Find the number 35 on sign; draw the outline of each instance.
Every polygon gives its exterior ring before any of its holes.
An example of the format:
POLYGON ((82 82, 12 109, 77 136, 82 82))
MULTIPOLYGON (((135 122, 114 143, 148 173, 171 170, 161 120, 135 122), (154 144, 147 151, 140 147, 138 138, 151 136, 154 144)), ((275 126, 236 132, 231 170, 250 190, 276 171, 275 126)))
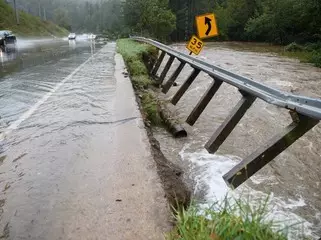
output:
POLYGON ((187 49, 197 55, 200 53, 204 45, 203 41, 196 37, 197 36, 192 36, 192 37, 188 44, 187 45, 187 49))

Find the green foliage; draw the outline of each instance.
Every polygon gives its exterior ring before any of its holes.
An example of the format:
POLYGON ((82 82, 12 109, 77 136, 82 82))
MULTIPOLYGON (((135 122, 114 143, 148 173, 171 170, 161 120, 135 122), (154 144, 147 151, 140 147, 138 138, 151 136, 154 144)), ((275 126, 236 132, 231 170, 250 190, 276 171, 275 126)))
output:
POLYGON ((57 24, 62 27, 71 31, 70 20, 68 14, 68 13, 65 9, 61 9, 59 8, 55 10, 54 15, 54 19, 57 24))
POLYGON ((149 45, 145 44, 140 44, 129 39, 121 39, 117 41, 118 51, 123 57, 129 69, 130 74, 133 76, 148 75, 148 71, 146 65, 144 64, 143 57, 145 55, 151 54, 155 52, 155 49, 149 45))
POLYGON ((303 51, 305 50, 304 46, 302 46, 294 42, 290 44, 285 47, 285 51, 293 52, 298 51, 303 51))
POLYGON ((130 59, 128 65, 129 71, 133 76, 146 75, 148 74, 145 64, 140 60, 136 59, 130 59))
POLYGON ((23 36, 64 36, 69 33, 66 29, 59 27, 51 22, 47 21, 43 21, 39 18, 26 13, 21 11, 19 12, 20 18, 20 25, 17 25, 16 22, 14 12, 11 6, 7 4, 2 0, 0 0, 0 29, 5 29, 12 30, 15 34, 23 36))
POLYGON ((142 90, 147 89, 148 89, 149 86, 151 86, 152 82, 148 76, 146 75, 140 75, 138 76, 132 76, 132 82, 135 88, 138 89, 142 90))
POLYGON ((146 65, 147 64, 146 59, 154 58, 152 57, 158 53, 156 48, 146 44, 142 44, 129 39, 121 39, 117 41, 118 51, 123 57, 129 71, 133 85, 136 90, 141 97, 142 108, 146 118, 150 121, 152 125, 160 125, 162 122, 161 118, 159 114, 158 103, 156 96, 154 95, 152 91, 148 90, 152 83, 151 79, 150 79, 146 65))
POLYGON ((162 124, 162 120, 159 113, 158 104, 157 99, 152 91, 146 91, 148 92, 144 92, 142 96, 142 103, 143 111, 146 115, 147 119, 151 122, 152 125, 157 126, 161 125, 162 124))
POLYGON ((178 40, 184 40, 186 28, 188 37, 196 31, 195 26, 193 30, 194 17, 199 14, 210 12, 215 12, 219 28, 219 36, 215 39, 232 40, 260 41, 284 44, 288 44, 292 42, 304 43, 309 42, 316 42, 321 40, 321 1, 301 0, 206 0, 192 0, 188 1, 180 0, 170 0, 170 5, 177 17, 177 30, 174 37, 178 40))
POLYGON ((321 67, 321 52, 319 51, 313 51, 311 58, 308 60, 315 65, 317 67, 321 67))
POLYGON ((229 239, 240 240, 250 240, 254 239, 269 240, 285 240, 288 228, 276 232, 272 230, 279 225, 266 219, 268 199, 264 200, 255 207, 241 200, 235 200, 225 199, 224 203, 216 203, 212 206, 205 209, 202 209, 194 204, 192 204, 188 210, 180 210, 175 212, 177 223, 176 228, 167 236, 167 240, 225 240, 229 239))
POLYGON ((126 0, 124 7, 124 11, 125 21, 126 25, 131 29, 131 33, 134 34, 145 35, 150 37, 154 37, 160 40, 166 40, 171 32, 175 29, 175 24, 176 20, 175 16, 168 7, 168 2, 165 0, 126 0))

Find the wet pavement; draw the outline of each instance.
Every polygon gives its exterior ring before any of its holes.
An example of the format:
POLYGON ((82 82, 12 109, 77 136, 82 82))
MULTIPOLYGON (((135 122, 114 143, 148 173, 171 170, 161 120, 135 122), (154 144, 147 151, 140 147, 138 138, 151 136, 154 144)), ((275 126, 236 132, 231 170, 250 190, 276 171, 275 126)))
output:
MULTIPOLYGON (((252 153, 274 135, 291 122, 290 116, 287 111, 268 104, 260 100, 256 101, 236 128, 221 147, 216 155, 208 154, 204 148, 205 144, 227 116, 229 112, 237 103, 241 96, 236 88, 223 84, 193 128, 185 125, 189 135, 187 139, 174 140, 160 128, 156 132, 156 136, 159 141, 166 156, 182 166, 186 172, 186 178, 194 181, 195 194, 200 200, 210 203, 225 196, 230 191, 221 177, 226 173, 242 159, 252 153)), ((254 201, 265 198, 270 194, 271 198, 269 209, 271 217, 288 225, 292 223, 305 222, 299 225, 298 229, 292 231, 292 239, 299 239, 298 235, 303 233, 313 238, 317 238, 321 236, 321 139, 321 125, 319 124, 248 181, 241 187, 233 193, 239 196, 249 196, 254 201)), ((206 46, 198 57, 203 60, 236 73, 264 83, 282 90, 317 98, 321 98, 321 70, 310 65, 301 63, 297 60, 280 57, 273 53, 259 51, 265 49, 264 45, 256 46, 249 44, 239 44, 213 43, 206 46)), ((205 74, 201 73, 174 109, 179 118, 184 122, 212 81, 211 78, 205 74)), ((160 93, 161 98, 170 99, 175 94, 181 84, 185 81, 192 69, 186 66, 177 81, 178 87, 173 87, 166 96, 160 93)), ((185 45, 173 45, 173 47, 186 53, 185 45)), ((180 62, 175 62, 168 76, 175 70, 180 62)))
POLYGON ((167 215, 166 200, 149 150, 147 138, 129 79, 123 77, 124 64, 119 56, 115 58, 116 43, 72 42, 58 40, 51 44, 36 44, 38 50, 33 46, 18 50, 15 57, 2 62, 2 69, 3 76, 0 80, 0 213, 0 237, 7 239, 158 239, 167 228, 167 215), (25 63, 21 64, 22 57, 25 63))
POLYGON ((62 58, 68 57, 74 54, 82 53, 84 50, 88 52, 89 48, 92 53, 95 52, 95 48, 101 46, 104 42, 101 41, 97 42, 92 42, 83 40, 81 41, 69 41, 65 39, 20 39, 20 37, 17 41, 17 45, 15 49, 12 49, 6 53, 0 51, 0 77, 4 76, 16 71, 20 71, 27 68, 38 65, 46 63, 50 64, 62 58))

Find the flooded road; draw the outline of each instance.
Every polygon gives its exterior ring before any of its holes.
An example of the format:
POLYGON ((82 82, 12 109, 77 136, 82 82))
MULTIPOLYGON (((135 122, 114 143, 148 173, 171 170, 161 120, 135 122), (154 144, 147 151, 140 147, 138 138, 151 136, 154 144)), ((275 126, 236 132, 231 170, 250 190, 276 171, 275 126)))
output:
MULTIPOLYGON (((195 195, 201 200, 210 203, 225 196, 230 191, 221 177, 240 161, 254 151, 291 122, 290 116, 287 111, 257 100, 215 155, 208 154, 204 148, 205 144, 227 116, 229 112, 240 100, 241 96, 236 88, 223 84, 193 128, 186 125, 189 134, 188 138, 176 140, 159 128, 156 132, 156 137, 160 142, 164 153, 169 159, 173 159, 185 169, 187 178, 194 182, 195 195)), ((233 193, 239 196, 245 196, 250 195, 251 200, 264 199, 271 193, 269 210, 271 217, 288 225, 292 223, 305 222, 292 232, 292 238, 297 240, 302 233, 312 238, 318 239, 321 235, 321 125, 319 124, 248 181, 233 193)), ((236 73, 264 83, 282 90, 317 98, 321 98, 321 69, 300 63, 296 60, 280 57, 273 53, 256 51, 256 47, 249 44, 225 44, 213 43, 206 46, 198 57, 203 60, 236 73)), ((201 73, 174 109, 177 115, 182 121, 186 119, 208 87, 211 82, 211 78, 205 74, 201 73)), ((179 86, 184 82, 191 71, 190 67, 185 68, 177 81, 179 86)), ((179 87, 173 87, 167 95, 159 94, 166 99, 171 99, 179 87)), ((173 47, 186 53, 185 45, 174 45, 173 47)), ((176 69, 173 65, 168 76, 176 69)), ((175 67, 180 63, 176 62, 175 67)))
POLYGON ((62 52, 42 62, 42 51, 26 50, 29 59, 36 60, 27 67, 22 67, 13 60, 4 65, 6 73, 0 80, 0 232, 1 238, 8 239, 158 239, 167 223, 166 201, 149 151, 147 138, 129 79, 123 77, 124 65, 119 58, 115 57, 116 43, 75 42, 59 41, 48 46, 50 54, 54 52, 62 52), (19 65, 18 69, 10 67, 19 65))
POLYGON ((6 53, 0 52, 0 77, 4 76, 12 72, 17 71, 34 66, 41 64, 53 62, 65 57, 67 57, 73 54, 81 53, 84 49, 88 50, 90 47, 92 52, 94 52, 96 47, 97 43, 101 45, 103 42, 95 42, 95 44, 89 44, 92 42, 83 40, 79 41, 69 41, 66 39, 20 39, 20 37, 17 41, 17 45, 15 49, 12 49, 6 53))

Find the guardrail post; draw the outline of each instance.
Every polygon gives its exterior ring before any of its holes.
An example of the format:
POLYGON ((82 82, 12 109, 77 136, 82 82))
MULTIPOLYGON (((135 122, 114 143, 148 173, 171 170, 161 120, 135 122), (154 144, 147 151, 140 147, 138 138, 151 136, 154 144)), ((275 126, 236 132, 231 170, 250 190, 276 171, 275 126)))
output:
POLYGON ((297 140, 307 132, 312 129, 320 121, 294 112, 290 112, 293 122, 279 133, 272 138, 255 152, 242 161, 226 174, 222 177, 226 182, 234 188, 238 187, 282 152, 290 146, 297 140))
POLYGON ((226 139, 234 129, 245 114, 247 111, 249 109, 256 99, 257 98, 244 92, 240 91, 243 96, 242 98, 230 113, 229 115, 222 124, 217 130, 209 141, 205 146, 208 152, 214 154, 224 142, 226 139))
POLYGON ((158 78, 159 84, 162 84, 172 64, 175 58, 174 56, 170 56, 170 57, 161 74, 159 80, 158 78))
POLYGON ((170 89, 177 78, 183 69, 186 63, 185 62, 181 62, 177 69, 175 71, 171 76, 169 79, 164 85, 162 89, 162 91, 164 94, 168 93, 169 89, 170 89))
POLYGON ((165 58, 166 52, 164 51, 163 50, 157 61, 154 67, 151 72, 151 75, 155 76, 160 67, 162 62, 163 62, 164 56, 165 58))
POLYGON ((176 105, 181 98, 193 82, 196 78, 200 72, 200 70, 198 69, 194 69, 190 76, 188 78, 183 84, 177 92, 172 99, 171 103, 174 105, 176 105))
POLYGON ((189 116, 186 121, 189 125, 193 126, 207 106, 211 100, 222 84, 222 81, 218 80, 216 80, 213 78, 214 80, 211 85, 198 103, 189 116))

